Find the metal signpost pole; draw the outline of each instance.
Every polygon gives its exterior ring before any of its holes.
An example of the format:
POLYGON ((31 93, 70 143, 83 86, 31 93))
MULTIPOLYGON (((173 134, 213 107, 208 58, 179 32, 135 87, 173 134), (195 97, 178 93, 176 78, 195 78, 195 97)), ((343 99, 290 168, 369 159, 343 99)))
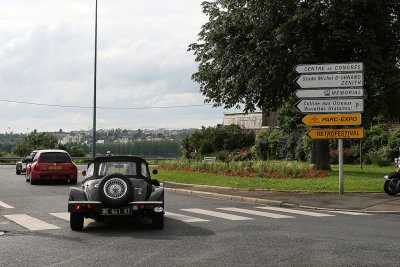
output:
POLYGON ((97 0, 96 0, 95 13, 95 50, 94 69, 94 95, 93 114, 93 149, 92 147, 93 158, 97 157, 96 156, 96 86, 97 80, 96 82, 97 76, 96 78, 97 68, 97 0))
POLYGON ((342 195, 344 194, 343 177, 343 139, 338 139, 338 143, 339 159, 339 194, 342 195))

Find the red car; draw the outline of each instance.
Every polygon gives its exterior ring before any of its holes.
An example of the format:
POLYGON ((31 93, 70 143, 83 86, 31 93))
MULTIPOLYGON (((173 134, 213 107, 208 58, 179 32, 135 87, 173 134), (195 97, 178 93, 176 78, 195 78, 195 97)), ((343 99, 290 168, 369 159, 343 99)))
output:
POLYGON ((40 181, 63 180, 68 181, 72 184, 76 184, 78 175, 77 174, 77 166, 73 163, 69 154, 63 150, 59 150, 51 149, 49 150, 39 150, 35 155, 32 162, 27 170, 26 181, 35 184, 40 181))

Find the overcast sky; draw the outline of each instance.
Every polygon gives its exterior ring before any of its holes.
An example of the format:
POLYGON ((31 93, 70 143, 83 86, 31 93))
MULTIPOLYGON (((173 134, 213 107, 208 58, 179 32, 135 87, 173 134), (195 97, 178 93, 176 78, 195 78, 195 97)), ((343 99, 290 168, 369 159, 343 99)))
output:
MULTIPOLYGON (((162 128, 176 129, 214 126, 223 121, 223 113, 229 111, 205 105, 197 84, 192 81, 190 77, 197 69, 197 65, 191 52, 187 52, 188 45, 197 40, 197 35, 207 18, 201 11, 201 0, 98 0, 98 47, 97 72, 97 129, 123 128, 127 129, 162 128), (125 108, 170 107, 183 105, 202 105, 193 107, 160 109, 134 109, 126 110, 104 109, 100 107, 125 108)), ((0 132, 28 133, 35 129, 39 131, 78 130, 90 130, 93 125, 93 108, 69 108, 22 104, 8 101, 13 101, 55 105, 93 107, 95 0, 1 0, 0 21, 0 132)))

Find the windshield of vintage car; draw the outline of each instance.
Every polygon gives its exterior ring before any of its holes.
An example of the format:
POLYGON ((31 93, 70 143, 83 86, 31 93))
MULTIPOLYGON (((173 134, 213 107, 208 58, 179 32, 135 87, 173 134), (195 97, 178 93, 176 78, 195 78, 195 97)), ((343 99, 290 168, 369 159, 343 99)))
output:
MULTIPOLYGON (((137 166, 135 162, 102 162, 101 164, 100 162, 98 176, 104 176, 108 175, 112 173, 120 173, 124 175, 132 176, 136 176, 138 175, 137 166)), ((141 175, 142 173, 144 172, 140 171, 141 175)), ((140 169, 140 164, 139 167, 140 169)))

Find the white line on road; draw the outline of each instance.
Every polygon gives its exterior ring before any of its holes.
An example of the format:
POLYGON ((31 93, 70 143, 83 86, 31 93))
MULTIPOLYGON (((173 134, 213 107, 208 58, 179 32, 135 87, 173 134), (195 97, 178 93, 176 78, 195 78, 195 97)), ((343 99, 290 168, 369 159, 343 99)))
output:
POLYGON ((231 208, 227 207, 229 208, 218 208, 218 209, 235 212, 243 213, 260 216, 272 218, 295 218, 292 216, 278 214, 266 212, 257 211, 245 209, 235 208, 231 208))
POLYGON ((335 216, 335 215, 319 213, 307 211, 301 210, 290 209, 286 208, 274 207, 269 207, 263 206, 265 207, 256 207, 260 209, 261 209, 277 211, 289 213, 304 215, 316 217, 322 217, 335 216))
POLYGON ((60 228, 54 225, 45 222, 25 214, 14 214, 12 215, 4 215, 6 218, 30 230, 43 230, 56 229, 60 229, 60 228))
POLYGON ((173 219, 179 220, 185 222, 206 222, 210 220, 207 220, 194 217, 178 214, 169 212, 165 212, 165 216, 166 216, 173 219))
POLYGON ((191 212, 199 214, 207 215, 225 219, 232 220, 251 220, 254 218, 251 218, 240 216, 224 213, 211 211, 200 209, 192 208, 194 209, 180 209, 183 211, 191 212))
MULTIPOLYGON (((52 215, 61 219, 68 221, 70 221, 70 213, 68 212, 63 212, 59 213, 49 213, 52 215)), ((85 227, 89 224, 96 221, 93 221, 95 220, 88 218, 90 219, 86 218, 84 220, 84 227, 85 227)))
POLYGON ((323 210, 327 212, 336 213, 349 215, 360 216, 367 215, 371 215, 373 214, 363 213, 357 212, 341 211, 337 211, 323 210))
POLYGON ((10 209, 14 208, 14 207, 7 204, 1 201, 0 202, 0 206, 2 206, 4 208, 10 209))

